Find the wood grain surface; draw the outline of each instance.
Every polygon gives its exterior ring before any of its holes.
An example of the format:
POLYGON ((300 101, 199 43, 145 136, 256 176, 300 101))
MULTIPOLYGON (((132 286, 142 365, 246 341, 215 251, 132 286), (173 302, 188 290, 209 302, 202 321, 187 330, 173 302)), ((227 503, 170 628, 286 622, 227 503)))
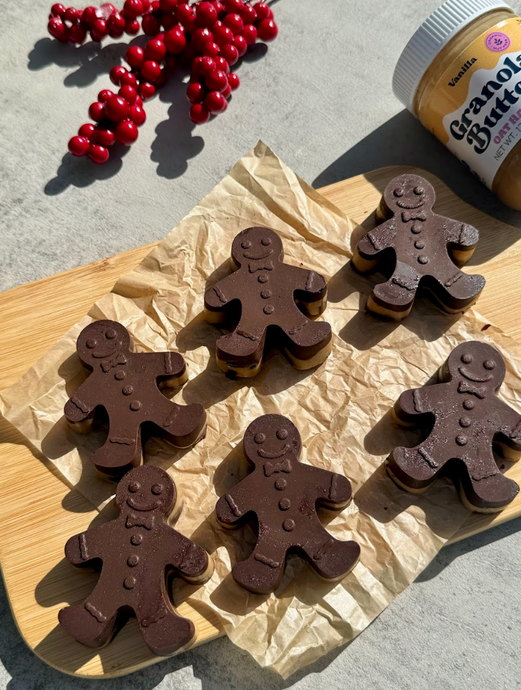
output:
MULTIPOLYGON (((66 486, 49 463, 7 422, 0 420, 0 561, 13 614, 19 630, 27 644, 44 661, 66 673, 89 677, 113 677, 131 672, 161 660, 152 655, 142 641, 134 620, 125 627, 110 646, 102 650, 85 650, 57 627, 57 612, 65 603, 76 602, 89 593, 96 576, 82 578, 63 558, 63 546, 70 535, 85 530, 99 514, 78 491, 66 486)), ((3 357, 0 372, 0 389, 10 386, 54 344, 56 340, 85 315, 96 300, 111 290, 118 278, 138 264, 155 245, 149 245, 10 290, 0 295, 0 351, 3 357)), ((462 202, 436 178, 426 175, 433 183, 438 194, 437 212, 475 225, 480 229, 481 241, 471 262, 472 270, 486 276, 488 284, 477 309, 489 320, 513 337, 521 337, 521 320, 516 306, 521 299, 521 282, 514 279, 521 274, 521 231, 494 220, 462 202)), ((394 176, 405 171, 424 173, 415 169, 394 167, 380 170, 332 185, 319 191, 359 224, 372 214, 388 181, 394 176)), ((521 496, 497 516, 471 515, 452 541, 464 538, 521 515, 521 496)), ((198 635, 196 644, 204 643, 224 633, 212 610, 194 609, 185 602, 179 605, 180 614, 193 618, 198 635)), ((521 462, 511 468, 509 476, 521 483, 521 462)))

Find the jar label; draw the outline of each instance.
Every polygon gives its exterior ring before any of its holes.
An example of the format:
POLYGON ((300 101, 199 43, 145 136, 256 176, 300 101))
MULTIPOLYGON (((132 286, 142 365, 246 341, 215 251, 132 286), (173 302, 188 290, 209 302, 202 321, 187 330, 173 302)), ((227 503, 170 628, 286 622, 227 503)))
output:
POLYGON ((425 126, 431 130, 481 181, 491 188, 496 174, 508 155, 521 140, 521 20, 509 19, 490 29, 472 43, 450 64, 434 90, 431 98, 420 118, 425 126))

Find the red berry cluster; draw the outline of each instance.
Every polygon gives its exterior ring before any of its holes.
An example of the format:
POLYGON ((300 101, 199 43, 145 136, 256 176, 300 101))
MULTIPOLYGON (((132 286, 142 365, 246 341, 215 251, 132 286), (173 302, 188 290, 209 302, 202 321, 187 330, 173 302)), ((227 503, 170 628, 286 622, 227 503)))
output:
MULTIPOLYGON (((111 81, 120 88, 117 95, 108 90, 101 91, 96 102, 89 107, 89 115, 98 125, 86 124, 81 127, 78 134, 69 141, 69 151, 76 156, 88 155, 94 162, 105 163, 109 156, 108 147, 116 141, 129 145, 137 139, 139 127, 146 119, 142 102, 152 97, 180 60, 191 68, 190 82, 187 88, 187 98, 191 104, 190 117, 195 124, 202 124, 208 121, 211 115, 225 112, 230 94, 240 86, 239 76, 229 70, 258 39, 270 42, 279 34, 270 7, 263 1, 252 4, 243 0, 198 0, 192 4, 178 0, 126 0, 121 16, 129 17, 136 12, 143 14, 142 27, 146 34, 153 36, 143 48, 136 45, 129 47, 125 56, 130 69, 119 65, 112 68, 110 75, 111 81)), ((136 13, 132 21, 138 22, 136 13)), ((102 8, 113 7, 104 4, 102 8)))
POLYGON ((136 35, 139 31, 141 26, 137 17, 150 11, 150 0, 126 0, 123 9, 120 13, 112 3, 105 3, 98 8, 90 6, 82 11, 72 7, 67 8, 61 3, 53 4, 49 18, 48 31, 53 37, 62 42, 70 42, 81 45, 85 40, 88 32, 93 41, 101 42, 105 37, 120 38, 125 32, 129 35, 136 35))

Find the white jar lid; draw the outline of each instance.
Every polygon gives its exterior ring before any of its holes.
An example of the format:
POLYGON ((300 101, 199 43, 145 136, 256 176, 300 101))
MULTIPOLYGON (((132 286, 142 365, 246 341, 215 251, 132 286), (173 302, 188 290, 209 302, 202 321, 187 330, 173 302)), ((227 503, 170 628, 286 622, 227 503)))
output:
POLYGON ((448 0, 426 20, 412 37, 399 58, 393 77, 393 91, 400 101, 414 114, 414 101, 417 89, 425 73, 441 50, 449 43, 451 39, 467 25, 480 16, 496 9, 513 9, 504 2, 496 0, 448 0))

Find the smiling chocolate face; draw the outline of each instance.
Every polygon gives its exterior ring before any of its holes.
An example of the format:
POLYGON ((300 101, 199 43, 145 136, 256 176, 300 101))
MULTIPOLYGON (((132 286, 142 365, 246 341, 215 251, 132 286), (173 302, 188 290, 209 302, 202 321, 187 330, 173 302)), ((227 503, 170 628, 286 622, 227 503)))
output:
POLYGON ((105 358, 112 357, 119 352, 128 352, 131 344, 129 333, 122 325, 113 321, 101 320, 88 325, 81 333, 77 342, 77 351, 80 358, 84 363, 91 367, 105 358))
POLYGON ((448 363, 450 374, 455 379, 464 379, 470 384, 497 390, 505 378, 505 365, 502 357, 493 347, 485 343, 474 341, 459 345, 450 355, 448 363))
POLYGON ((176 497, 175 487, 168 474, 161 469, 150 465, 145 465, 133 469, 126 474, 119 483, 116 492, 116 503, 121 510, 130 509, 136 512, 148 513, 156 511, 166 515, 170 512, 174 505, 176 497))
POLYGON ((244 262, 255 266, 263 262, 271 262, 273 264, 283 260, 283 248, 282 243, 277 234, 268 228, 257 227, 253 227, 243 231, 236 236, 232 245, 232 257, 236 265, 241 266, 244 262))
POLYGON ((385 203, 390 210, 396 213, 407 211, 422 211, 427 212, 431 210, 435 202, 435 193, 433 187, 424 179, 415 175, 403 175, 396 178, 387 187, 384 194, 385 203))
POLYGON ((244 451, 247 458, 254 464, 261 463, 265 461, 282 461, 289 457, 298 458, 301 447, 301 439, 298 430, 291 421, 280 415, 266 415, 257 419, 247 428, 244 438, 244 451))

